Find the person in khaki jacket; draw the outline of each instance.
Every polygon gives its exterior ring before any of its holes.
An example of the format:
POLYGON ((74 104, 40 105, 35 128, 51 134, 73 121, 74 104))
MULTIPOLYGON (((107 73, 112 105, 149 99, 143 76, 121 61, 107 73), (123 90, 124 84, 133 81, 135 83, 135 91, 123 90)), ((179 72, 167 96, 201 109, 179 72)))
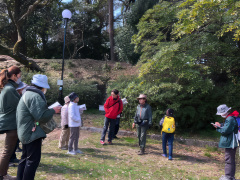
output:
POLYGON ((70 102, 70 98, 67 96, 64 98, 65 104, 62 108, 61 111, 61 125, 62 129, 59 141, 59 148, 63 150, 68 150, 68 145, 70 133, 70 128, 68 126, 68 107, 70 102))
POLYGON ((137 109, 134 119, 134 123, 132 124, 132 128, 134 128, 136 124, 137 132, 137 134, 139 142, 140 151, 139 151, 138 155, 143 155, 145 152, 146 138, 147 130, 152 124, 152 110, 150 105, 146 103, 147 99, 147 96, 143 94, 139 94, 141 95, 137 98, 139 102, 139 106, 138 104, 137 109))

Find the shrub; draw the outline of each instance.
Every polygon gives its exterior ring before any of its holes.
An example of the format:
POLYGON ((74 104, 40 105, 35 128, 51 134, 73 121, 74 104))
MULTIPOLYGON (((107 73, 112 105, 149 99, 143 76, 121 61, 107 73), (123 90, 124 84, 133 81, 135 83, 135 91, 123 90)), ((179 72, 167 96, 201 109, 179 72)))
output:
POLYGON ((53 69, 57 71, 61 71, 62 69, 62 64, 60 63, 52 63, 54 62, 50 63, 50 65, 53 69))
POLYGON ((73 63, 73 62, 69 60, 67 64, 68 68, 72 68, 77 66, 73 63))
POLYGON ((122 67, 120 62, 116 62, 118 63, 115 63, 114 68, 115 70, 119 70, 124 68, 122 67))
POLYGON ((75 78, 74 77, 73 73, 69 73, 69 77, 71 78, 75 78))
MULTIPOLYGON (((87 108, 98 108, 98 105, 102 104, 105 96, 104 97, 105 93, 102 91, 106 88, 104 88, 95 81, 82 81, 74 79, 69 80, 69 79, 64 81, 63 89, 63 93, 64 97, 71 93, 72 92, 76 92, 79 96, 79 104, 86 104, 87 108)), ((59 91, 59 87, 57 84, 57 79, 52 77, 51 76, 46 74, 48 77, 48 82, 51 88, 47 91, 46 96, 47 101, 48 105, 52 104, 57 101, 58 101, 59 91)), ((30 85, 31 84, 31 80, 34 74, 40 74, 39 72, 35 72, 29 71, 26 69, 22 69, 22 81, 30 85)))

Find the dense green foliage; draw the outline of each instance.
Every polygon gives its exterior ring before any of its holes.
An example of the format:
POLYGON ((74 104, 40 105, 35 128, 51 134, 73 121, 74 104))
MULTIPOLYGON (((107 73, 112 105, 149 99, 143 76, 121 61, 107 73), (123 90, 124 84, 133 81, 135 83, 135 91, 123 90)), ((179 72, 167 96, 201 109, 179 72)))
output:
POLYGON ((164 114, 167 108, 172 108, 176 111, 175 115, 179 129, 187 129, 191 131, 210 127, 210 122, 217 120, 216 113, 216 107, 220 104, 225 103, 233 108, 239 110, 240 106, 239 98, 240 78, 240 49, 238 38, 238 33, 239 24, 236 23, 238 15, 240 11, 238 1, 216 1, 204 0, 200 1, 194 0, 186 0, 188 1, 172 2, 162 1, 144 14, 138 24, 138 34, 134 35, 132 41, 135 45, 135 52, 139 52, 142 54, 139 62, 140 72, 139 76, 130 80, 125 77, 112 84, 109 89, 117 88, 122 92, 122 96, 129 98, 129 108, 125 108, 124 113, 127 121, 130 121, 134 114, 134 107, 136 108, 137 103, 135 99, 141 93, 147 94, 149 98, 149 103, 153 109, 154 126, 156 127, 159 121, 164 114))
MULTIPOLYGON (((108 18, 107 17, 108 11, 107 4, 107 0, 96 1, 80 0, 74 0, 68 3, 63 3, 60 1, 49 1, 48 5, 43 7, 39 6, 29 16, 25 21, 20 24, 21 34, 22 39, 20 48, 20 52, 31 58, 48 58, 46 59, 55 58, 62 58, 63 42, 64 31, 62 15, 62 11, 65 9, 69 9, 72 13, 72 17, 68 24, 66 39, 66 45, 65 58, 82 58, 103 59, 104 55, 109 52, 108 35, 106 30, 108 18)), ((20 17, 24 15, 32 4, 37 1, 31 0, 26 0, 23 2, 17 0, 6 3, 4 2, 0 3, 0 44, 13 49, 14 44, 18 41, 18 33, 11 17, 20 17), (7 10, 8 8, 12 10, 10 14, 7 10)))
MULTIPOLYGON (((82 104, 86 104, 87 108, 98 108, 98 104, 102 104, 103 100, 104 97, 102 96, 104 89, 101 88, 101 85, 98 84, 98 82, 92 81, 86 81, 74 79, 69 79, 65 81, 64 82, 64 86, 63 93, 64 97, 73 92, 77 93, 79 96, 79 103, 82 104)), ((46 97, 48 105, 55 103, 58 99, 59 86, 57 84, 57 79, 53 77, 51 77, 47 74, 50 87, 51 88, 47 90, 46 97)), ((28 69, 23 69, 22 74, 22 80, 26 83, 30 85, 31 84, 31 80, 34 74, 37 74, 37 72, 33 72, 26 70, 28 69)))
POLYGON ((154 6, 158 1, 159 0, 138 0, 131 6, 130 10, 123 13, 123 21, 125 22, 122 27, 119 27, 116 34, 115 39, 116 46, 115 49, 118 55, 119 60, 124 61, 126 61, 132 64, 136 64, 138 62, 140 55, 140 53, 138 53, 134 52, 134 46, 131 42, 131 37, 138 32, 136 25, 137 25, 139 21, 142 16, 146 11, 154 6))

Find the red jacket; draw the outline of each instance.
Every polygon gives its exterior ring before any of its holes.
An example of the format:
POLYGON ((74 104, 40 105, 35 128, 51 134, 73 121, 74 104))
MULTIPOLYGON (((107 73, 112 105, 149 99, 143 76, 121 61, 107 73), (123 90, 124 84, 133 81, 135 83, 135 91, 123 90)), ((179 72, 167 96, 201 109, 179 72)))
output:
POLYGON ((105 115, 107 118, 112 119, 116 119, 117 115, 118 115, 122 112, 123 108, 123 104, 121 98, 120 100, 119 95, 115 101, 112 97, 111 95, 106 101, 104 105, 105 115))

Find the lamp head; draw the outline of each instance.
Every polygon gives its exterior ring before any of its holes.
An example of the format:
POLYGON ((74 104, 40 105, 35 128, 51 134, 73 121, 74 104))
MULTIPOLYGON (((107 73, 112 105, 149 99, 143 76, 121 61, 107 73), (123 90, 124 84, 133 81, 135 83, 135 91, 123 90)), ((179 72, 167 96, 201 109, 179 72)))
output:
POLYGON ((65 19, 71 19, 72 15, 71 11, 67 9, 65 9, 62 13, 62 17, 65 19))

